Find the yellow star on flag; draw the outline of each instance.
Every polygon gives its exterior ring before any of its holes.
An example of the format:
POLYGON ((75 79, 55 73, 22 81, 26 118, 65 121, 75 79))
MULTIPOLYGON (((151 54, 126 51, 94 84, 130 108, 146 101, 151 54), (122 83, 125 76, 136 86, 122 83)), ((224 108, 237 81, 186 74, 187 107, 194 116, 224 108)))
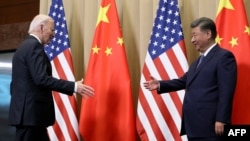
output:
POLYGON ((112 54, 112 48, 107 47, 105 51, 106 55, 107 56, 112 54))
POLYGON ((215 40, 216 40, 216 44, 217 42, 220 46, 221 44, 221 40, 224 38, 221 38, 218 34, 215 40))
POLYGON ((245 26, 245 30, 244 33, 248 33, 246 34, 250 35, 250 30, 249 26, 245 26))
POLYGON ((229 9, 234 10, 234 8, 231 3, 230 0, 220 0, 217 13, 216 15, 218 15, 218 13, 220 13, 223 8, 225 8, 229 9))
POLYGON ((99 48, 96 46, 92 48, 93 54, 98 54, 100 49, 101 48, 99 48))
POLYGON ((238 45, 238 41, 237 43, 238 39, 239 38, 235 38, 233 36, 230 42, 229 42, 233 48, 235 45, 238 45))
POLYGON ((120 39, 119 36, 117 42, 121 47, 123 43, 123 38, 121 37, 120 39))
POLYGON ((96 26, 102 21, 108 23, 109 23, 109 18, 108 20, 107 13, 109 9, 110 5, 110 4, 104 7, 101 6, 99 12, 97 21, 96 26))

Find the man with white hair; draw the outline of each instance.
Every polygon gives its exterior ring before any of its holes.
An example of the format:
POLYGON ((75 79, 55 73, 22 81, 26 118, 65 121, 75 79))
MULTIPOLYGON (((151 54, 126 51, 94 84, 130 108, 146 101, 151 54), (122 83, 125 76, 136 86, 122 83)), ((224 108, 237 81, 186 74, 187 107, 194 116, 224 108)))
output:
POLYGON ((17 49, 13 57, 12 67, 12 79, 10 87, 11 97, 10 107, 9 112, 9 124, 16 127, 16 141, 50 141, 47 132, 47 127, 53 125, 55 121, 55 115, 53 99, 52 94, 52 90, 67 94, 68 95, 72 95, 73 93, 77 93, 84 97, 94 96, 94 91, 92 87, 82 84, 82 81, 75 82, 54 78, 52 75, 52 68, 49 60, 47 56, 44 51, 44 46, 50 42, 53 38, 55 34, 54 31, 54 20, 50 17, 46 15, 40 14, 35 16, 30 25, 29 30, 29 35, 20 45, 17 49))

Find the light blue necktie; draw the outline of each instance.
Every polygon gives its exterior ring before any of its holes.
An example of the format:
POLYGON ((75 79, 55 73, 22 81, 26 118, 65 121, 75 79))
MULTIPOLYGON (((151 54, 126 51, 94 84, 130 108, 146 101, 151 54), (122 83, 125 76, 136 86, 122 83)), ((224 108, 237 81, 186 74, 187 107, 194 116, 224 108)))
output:
POLYGON ((204 58, 204 55, 201 55, 199 59, 199 61, 197 67, 197 69, 202 62, 204 58))

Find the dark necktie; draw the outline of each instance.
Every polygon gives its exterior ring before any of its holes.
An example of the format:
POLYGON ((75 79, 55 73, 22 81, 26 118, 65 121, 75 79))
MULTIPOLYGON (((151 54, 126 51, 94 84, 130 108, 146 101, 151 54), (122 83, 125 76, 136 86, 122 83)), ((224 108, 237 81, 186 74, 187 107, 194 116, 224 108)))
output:
POLYGON ((199 61, 197 67, 197 69, 202 62, 204 58, 204 55, 201 55, 199 59, 199 61))

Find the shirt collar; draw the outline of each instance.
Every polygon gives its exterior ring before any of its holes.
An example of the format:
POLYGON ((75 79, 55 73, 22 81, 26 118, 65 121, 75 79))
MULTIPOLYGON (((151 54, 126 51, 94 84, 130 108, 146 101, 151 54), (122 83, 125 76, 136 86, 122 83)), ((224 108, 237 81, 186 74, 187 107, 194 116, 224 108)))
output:
POLYGON ((207 49, 204 53, 200 53, 200 55, 203 55, 205 57, 211 50, 211 49, 215 47, 216 43, 215 42, 212 46, 207 49))
POLYGON ((39 37, 34 34, 29 34, 34 37, 42 44, 41 39, 40 41, 39 37))

